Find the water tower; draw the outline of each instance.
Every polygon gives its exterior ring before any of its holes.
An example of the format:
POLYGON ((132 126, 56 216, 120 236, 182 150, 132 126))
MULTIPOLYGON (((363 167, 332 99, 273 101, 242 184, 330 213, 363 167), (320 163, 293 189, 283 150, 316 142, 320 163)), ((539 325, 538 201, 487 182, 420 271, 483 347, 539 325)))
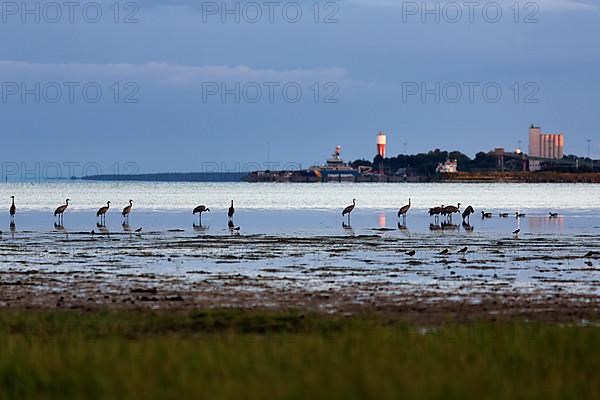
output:
POLYGON ((377 147, 378 155, 382 157, 383 158, 385 157, 386 141, 386 135, 384 132, 380 131, 377 136, 377 147))
POLYGON ((380 174, 383 175, 383 159, 385 158, 386 142, 386 134, 382 131, 380 131, 377 136, 377 150, 378 154, 381 158, 379 169, 380 170, 380 174))

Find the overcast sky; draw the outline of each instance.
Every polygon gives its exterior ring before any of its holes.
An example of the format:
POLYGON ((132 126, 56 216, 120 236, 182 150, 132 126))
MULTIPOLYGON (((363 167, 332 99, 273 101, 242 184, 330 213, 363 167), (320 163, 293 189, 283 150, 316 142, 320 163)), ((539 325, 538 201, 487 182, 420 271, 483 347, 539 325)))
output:
POLYGON ((314 1, 282 2, 227 2, 229 13, 220 3, 185 0, 151 0, 140 2, 80 2, 68 7, 62 2, 2 2, 0 27, 1 133, 0 161, 4 164, 98 163, 106 173, 113 164, 135 163, 140 172, 167 171, 200 171, 213 162, 233 171, 239 163, 296 163, 305 167, 325 160, 337 144, 342 146, 344 159, 371 158, 375 155, 375 135, 380 129, 388 133, 389 155, 426 151, 436 148, 462 151, 470 155, 497 147, 516 148, 520 140, 526 149, 527 127, 534 122, 545 132, 565 132, 567 153, 587 155, 587 139, 592 139, 592 153, 600 158, 600 119, 598 95, 600 91, 600 4, 583 0, 540 0, 534 3, 509 1, 470 3, 427 2, 427 12, 420 1, 413 3, 390 0, 354 0, 314 5, 314 1))

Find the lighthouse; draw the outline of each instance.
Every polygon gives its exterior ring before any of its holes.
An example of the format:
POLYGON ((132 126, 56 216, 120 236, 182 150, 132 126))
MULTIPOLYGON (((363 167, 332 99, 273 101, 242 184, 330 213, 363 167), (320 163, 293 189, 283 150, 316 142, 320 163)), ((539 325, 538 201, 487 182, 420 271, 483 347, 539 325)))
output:
POLYGON ((385 157, 386 141, 386 134, 382 131, 380 131, 377 136, 377 149, 378 155, 382 157, 383 158, 385 157))

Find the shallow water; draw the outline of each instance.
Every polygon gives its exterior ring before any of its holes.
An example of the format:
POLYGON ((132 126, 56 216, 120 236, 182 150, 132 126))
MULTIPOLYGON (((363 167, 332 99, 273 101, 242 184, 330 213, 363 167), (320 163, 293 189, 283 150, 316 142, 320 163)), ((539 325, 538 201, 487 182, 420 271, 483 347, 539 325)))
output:
POLYGON ((72 202, 71 210, 96 210, 110 200, 115 208, 124 207, 130 198, 134 200, 136 209, 147 210, 190 210, 198 204, 205 204, 216 211, 227 208, 231 199, 235 199, 238 209, 257 209, 280 210, 311 209, 338 210, 351 203, 353 198, 357 198, 357 209, 396 209, 407 203, 409 196, 415 209, 425 209, 437 205, 462 203, 463 207, 469 204, 476 209, 501 209, 513 212, 518 209, 543 211, 564 209, 580 212, 591 212, 600 208, 600 185, 588 184, 507 184, 395 183, 359 183, 288 184, 278 183, 203 183, 115 182, 62 181, 37 183, 0 183, 0 198, 8 204, 10 195, 15 195, 20 210, 53 210, 68 197, 72 202))
POLYGON ((20 287, 37 293, 128 293, 132 287, 151 287, 172 293, 180 290, 193 291, 196 284, 206 285, 201 293, 215 289, 225 291, 233 289, 251 293, 334 290, 359 303, 377 295, 395 296, 433 292, 439 298, 475 301, 486 295, 530 293, 536 296, 552 293, 600 295, 600 258, 583 256, 591 250, 600 252, 600 185, 424 184, 371 184, 113 183, 58 182, 38 184, 0 184, 0 198, 16 194, 18 210, 15 227, 8 228, 8 204, 0 219, 6 221, 0 239, 0 285, 4 286, 5 304, 23 297, 20 287), (426 215, 429 206, 462 202, 493 213, 493 219, 483 219, 476 213, 465 226, 460 215, 437 221, 426 215), (69 196, 74 204, 64 216, 64 226, 56 226, 52 210, 61 203, 61 197, 69 196), (95 211, 104 202, 105 198, 120 206, 110 209, 104 226, 97 226, 95 211), (228 229, 226 213, 230 197, 236 198, 235 230, 228 229), (130 197, 136 201, 128 225, 123 225, 120 210, 130 197), (212 211, 203 215, 201 228, 190 210, 199 203, 207 204, 212 211), (359 201, 348 226, 340 211, 354 198, 359 201), (396 217, 397 209, 411 197, 413 206, 405 221, 396 217), (520 219, 514 215, 517 209, 527 214, 520 219), (559 212, 559 217, 549 218, 548 211, 559 212), (509 218, 499 218, 498 212, 509 212, 509 218), (142 234, 131 232, 141 227, 142 234), (466 254, 457 252, 467 246, 466 254), (519 227, 520 235, 511 234, 519 227))
MULTIPOLYGON (((473 228, 480 232, 507 233, 519 228, 529 232, 571 233, 576 232, 595 233, 600 229, 600 185, 580 184, 374 184, 328 183, 324 184, 180 183, 130 182, 125 183, 72 181, 67 182, 17 183, 0 184, 0 199, 6 198, 6 211, 0 213, 0 220, 8 218, 9 196, 15 194, 18 211, 16 223, 18 230, 53 231, 54 218, 51 212, 68 197, 72 200, 64 219, 64 227, 69 230, 91 231, 97 222, 95 211, 109 200, 113 203, 105 221, 111 232, 123 231, 120 211, 131 198, 135 201, 129 224, 133 230, 141 226, 146 230, 182 229, 193 232, 193 224, 199 222, 190 212, 197 204, 206 204, 212 211, 203 215, 202 225, 210 226, 210 234, 228 233, 226 214, 230 199, 234 199, 236 208, 235 223, 245 233, 288 234, 317 234, 362 233, 375 228, 404 229, 413 232, 428 232, 431 224, 438 225, 426 215, 430 206, 454 204, 471 205, 477 210, 470 221, 473 228), (350 221, 351 229, 344 229, 340 212, 354 197, 358 201, 350 221), (412 204, 405 226, 398 226, 397 209, 408 202, 410 196, 412 204), (494 213, 494 218, 482 220, 479 213, 483 210, 494 213), (518 210, 526 214, 526 218, 516 219, 514 213, 518 210), (498 212, 509 212, 509 218, 498 218, 498 212), (550 211, 560 213, 558 218, 547 218, 550 211)), ((444 227, 444 231, 461 230, 462 219, 456 214, 453 224, 444 227)))
MULTIPOLYGON (((463 236, 475 233, 484 233, 494 237, 506 235, 517 229, 521 229, 522 234, 529 233, 566 234, 583 233, 600 235, 600 215, 564 210, 555 219, 541 212, 527 211, 525 217, 517 218, 513 215, 505 218, 498 217, 498 213, 494 211, 494 217, 483 219, 477 213, 471 217, 468 225, 464 224, 460 215, 455 214, 452 221, 431 219, 426 211, 417 209, 411 211, 405 221, 397 216, 397 210, 370 210, 356 209, 352 214, 349 226, 347 217, 342 217, 339 210, 288 210, 241 209, 237 208, 233 223, 240 234, 263 234, 287 236, 336 235, 353 235, 383 233, 398 238, 415 233, 436 233, 440 235, 458 235, 463 236)), ((199 219, 188 211, 177 210, 165 211, 136 210, 129 216, 129 223, 124 222, 118 210, 108 213, 104 226, 98 227, 98 220, 93 210, 87 211, 78 210, 65 213, 62 226, 56 226, 52 212, 44 211, 20 211, 15 220, 14 230, 17 237, 20 232, 36 232, 40 233, 56 231, 67 232, 94 232, 126 233, 141 228, 144 232, 155 231, 159 232, 178 231, 194 234, 227 235, 231 234, 225 209, 211 211, 202 215, 202 226, 199 226, 199 219)), ((9 233, 8 216, 4 230, 5 235, 9 233)))

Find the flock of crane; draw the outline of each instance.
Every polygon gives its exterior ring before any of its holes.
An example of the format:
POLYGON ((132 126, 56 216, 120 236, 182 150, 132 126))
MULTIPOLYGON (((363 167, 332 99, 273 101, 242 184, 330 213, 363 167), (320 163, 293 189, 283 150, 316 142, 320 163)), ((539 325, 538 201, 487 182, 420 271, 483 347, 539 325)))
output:
MULTIPOLYGON (((435 222, 439 222, 440 217, 445 217, 447 224, 452 222, 453 215, 457 213, 461 213, 464 227, 470 227, 470 216, 475 213, 474 208, 469 205, 461 212, 461 202, 456 205, 436 206, 429 209, 429 216, 434 218, 435 222)), ((63 222, 64 214, 68 207, 71 200, 67 198, 64 204, 57 207, 54 212, 54 216, 58 225, 62 226, 63 222)), ((110 208, 111 202, 107 201, 106 205, 98 209, 96 216, 99 220, 99 226, 104 226, 106 215, 110 208)), ((204 205, 199 205, 192 210, 193 215, 198 214, 198 220, 199 226, 202 226, 202 214, 211 210, 204 205)), ((133 207, 133 200, 129 199, 129 204, 122 209, 121 215, 123 219, 123 223, 128 223, 130 214, 133 207)), ((234 201, 232 199, 228 211, 228 224, 230 229, 239 230, 233 223, 233 217, 235 212, 234 201)), ((408 203, 399 209, 397 215, 402 218, 405 224, 407 215, 411 207, 411 199, 409 198, 408 203)), ((352 199, 352 204, 346 207, 342 211, 342 217, 347 216, 348 220, 348 225, 350 225, 350 216, 356 205, 356 199, 352 199)), ((11 227, 14 227, 16 210, 15 200, 15 196, 11 196, 12 203, 9 210, 11 227)), ((490 212, 481 211, 481 219, 492 218, 493 214, 490 212)), ((502 218, 508 217, 510 213, 499 213, 498 216, 502 218)), ((516 215, 517 219, 526 215, 517 211, 516 215)), ((550 218, 555 218, 559 214, 550 212, 550 218)), ((520 230, 518 228, 513 234, 518 234, 520 230)))
MULTIPOLYGON (((65 212, 69 206, 71 201, 68 197, 64 204, 57 207, 54 212, 55 221, 57 225, 62 226, 65 212)), ((106 205, 98 209, 96 216, 99 220, 98 226, 104 226, 106 221, 106 215, 110 208, 111 202, 107 201, 106 205)), ((15 217, 17 209, 15 203, 15 196, 11 196, 11 205, 9 209, 10 221, 10 226, 15 227, 15 217)), ((129 204, 122 209, 121 215, 123 219, 123 223, 129 223, 129 216, 133 207, 133 200, 129 199, 129 204)), ((239 230, 239 227, 235 227, 232 220, 235 212, 234 201, 231 199, 231 204, 228 210, 229 227, 235 230, 239 230)), ((199 220, 199 224, 201 227, 201 221, 202 213, 206 212, 210 212, 210 209, 204 205, 199 205, 193 209, 192 213, 195 215, 198 214, 199 220)))

